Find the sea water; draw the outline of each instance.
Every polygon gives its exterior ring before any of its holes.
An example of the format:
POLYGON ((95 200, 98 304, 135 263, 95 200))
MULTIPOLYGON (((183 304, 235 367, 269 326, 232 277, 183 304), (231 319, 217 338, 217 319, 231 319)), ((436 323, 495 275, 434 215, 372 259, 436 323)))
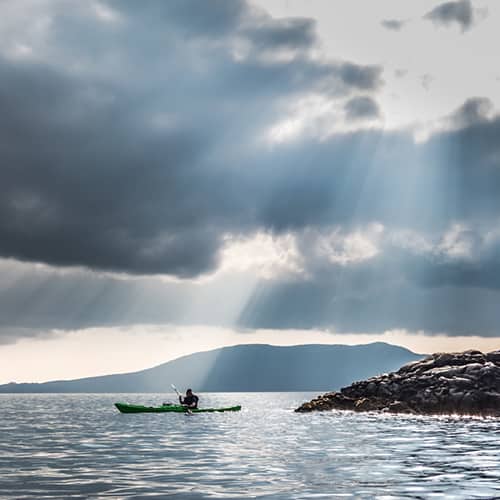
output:
POLYGON ((88 394, 0 395, 0 498, 168 498, 192 499, 211 498, 281 498, 285 499, 358 498, 500 498, 500 420, 475 418, 402 416, 340 412, 296 414, 293 409, 316 394, 292 393, 220 393, 201 395, 201 406, 221 406, 242 405, 242 412, 195 414, 120 414, 112 404, 117 401, 152 404, 174 399, 174 395, 152 394, 88 394))

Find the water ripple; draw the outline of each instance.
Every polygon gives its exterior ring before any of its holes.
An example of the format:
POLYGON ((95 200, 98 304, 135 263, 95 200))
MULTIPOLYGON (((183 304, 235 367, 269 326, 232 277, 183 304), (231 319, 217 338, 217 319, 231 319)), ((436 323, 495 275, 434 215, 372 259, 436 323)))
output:
POLYGON ((150 404, 164 400, 165 395, 0 395, 3 413, 0 429, 0 497, 7 498, 237 498, 321 499, 326 498, 500 498, 500 421, 491 419, 401 416, 331 412, 303 415, 291 411, 301 402, 311 398, 311 394, 245 394, 203 394, 203 402, 208 406, 244 405, 241 413, 207 414, 151 414, 123 415, 114 410, 113 403, 118 400, 150 404))

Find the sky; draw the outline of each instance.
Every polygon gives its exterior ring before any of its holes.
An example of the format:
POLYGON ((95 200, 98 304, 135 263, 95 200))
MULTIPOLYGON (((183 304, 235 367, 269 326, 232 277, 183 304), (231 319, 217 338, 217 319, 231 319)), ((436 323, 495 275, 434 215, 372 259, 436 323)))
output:
POLYGON ((58 379, 139 370, 189 353, 227 345, 256 342, 283 345, 312 343, 349 344, 385 341, 425 353, 475 348, 487 351, 500 348, 500 69, 498 62, 500 6, 496 1, 308 0, 183 0, 138 2, 130 0, 2 0, 0 8, 0 383, 58 379))

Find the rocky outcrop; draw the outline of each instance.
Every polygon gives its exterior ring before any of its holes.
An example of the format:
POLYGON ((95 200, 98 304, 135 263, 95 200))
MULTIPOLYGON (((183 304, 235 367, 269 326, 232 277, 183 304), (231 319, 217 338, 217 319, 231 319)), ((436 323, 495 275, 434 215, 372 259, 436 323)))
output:
POLYGON ((297 412, 321 411, 334 409, 360 411, 379 411, 397 413, 430 414, 451 414, 493 416, 500 417, 500 350, 485 354, 474 349, 460 353, 436 353, 424 359, 405 365, 397 371, 357 382, 336 392, 327 393, 297 408, 297 412))

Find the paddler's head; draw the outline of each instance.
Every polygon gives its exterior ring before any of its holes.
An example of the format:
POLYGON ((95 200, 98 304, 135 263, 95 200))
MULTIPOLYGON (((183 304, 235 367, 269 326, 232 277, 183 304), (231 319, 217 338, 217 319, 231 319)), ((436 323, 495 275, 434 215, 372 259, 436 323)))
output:
POLYGON ((188 396, 192 395, 192 391, 191 389, 187 389, 186 394, 188 396))

